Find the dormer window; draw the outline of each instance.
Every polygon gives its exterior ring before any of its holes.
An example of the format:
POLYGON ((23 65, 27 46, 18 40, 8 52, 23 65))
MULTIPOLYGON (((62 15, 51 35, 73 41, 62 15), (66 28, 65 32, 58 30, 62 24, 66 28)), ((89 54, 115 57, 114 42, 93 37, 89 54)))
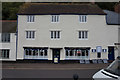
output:
POLYGON ((52 15, 51 22, 59 22, 59 15, 52 15))
POLYGON ((87 16, 85 15, 79 15, 79 19, 80 23, 84 23, 87 22, 87 16))
POLYGON ((27 22, 34 22, 34 15, 28 15, 27 18, 27 22))

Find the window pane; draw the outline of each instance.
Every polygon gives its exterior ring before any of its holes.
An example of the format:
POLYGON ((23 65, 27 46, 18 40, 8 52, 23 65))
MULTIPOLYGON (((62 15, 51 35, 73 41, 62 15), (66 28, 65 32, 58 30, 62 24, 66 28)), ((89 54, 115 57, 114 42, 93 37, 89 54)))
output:
POLYGON ((82 38, 84 38, 84 31, 82 31, 82 38))
POLYGON ((85 38, 87 38, 88 34, 87 36, 88 32, 86 30, 85 33, 85 38))
POLYGON ((51 38, 53 38, 53 31, 51 31, 51 38))
POLYGON ((57 15, 57 22, 59 22, 59 15, 57 15))
POLYGON ((2 42, 10 42, 10 33, 2 33, 2 42))
POLYGON ((52 17, 52 23, 53 21, 53 15, 52 17))
POLYGON ((28 38, 28 31, 26 31, 26 38, 28 38))
POLYGON ((36 37, 34 36, 35 32, 33 30, 32 33, 32 38, 36 37))
POLYGON ((33 17, 33 23, 34 21, 34 15, 33 17))
POLYGON ((66 50, 66 56, 68 56, 68 50, 66 50))
POLYGON ((81 38, 81 31, 79 31, 79 38, 81 38))
POLYGON ((82 16, 82 22, 84 22, 84 16, 82 16))
POLYGON ((58 31, 58 38, 60 38, 60 31, 58 31))
POLYGON ((56 31, 54 31, 54 38, 56 38, 56 31))
POLYGON ((47 51, 46 49, 44 55, 47 56, 47 51))
POLYGON ((7 58, 9 58, 9 50, 7 50, 7 58))
POLYGON ((87 17, 85 15, 85 23, 87 21, 87 17))
POLYGON ((79 19, 81 23, 81 16, 79 16, 79 19))
POLYGON ((82 56, 85 56, 85 50, 82 50, 82 56))

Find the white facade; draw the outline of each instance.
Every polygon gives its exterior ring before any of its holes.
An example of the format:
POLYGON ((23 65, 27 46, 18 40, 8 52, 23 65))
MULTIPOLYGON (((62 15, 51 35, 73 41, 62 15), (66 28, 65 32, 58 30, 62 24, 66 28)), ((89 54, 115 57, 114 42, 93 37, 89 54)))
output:
MULTIPOLYGON (((119 27, 118 38, 119 38, 118 41, 120 44, 120 25, 119 27)), ((119 53, 118 51, 119 54, 118 55, 120 56, 120 45, 118 45, 118 47, 119 53)))
MULTIPOLYGON (((2 35, 1 37, 2 34, 0 32, 0 46, 1 44, 0 50, 9 50, 9 55, 8 56, 10 57, 6 58, 2 58, 4 57, 0 58, 0 60, 5 61, 16 61, 16 37, 15 33, 10 33, 10 42, 2 42, 2 35)), ((2 51, 1 54, 3 54, 2 51)))
MULTIPOLYGON (((59 18, 59 22, 51 22, 51 15, 34 15, 34 22, 27 22, 27 15, 18 15, 18 36, 17 55, 17 59, 25 59, 24 48, 25 47, 48 47, 48 50, 46 59, 51 60, 53 60, 53 50, 51 49, 60 48, 60 60, 72 59, 74 58, 66 58, 65 46, 66 47, 73 47, 86 48, 90 48, 89 51, 87 59, 104 59, 108 59, 108 48, 110 46, 115 47, 114 43, 117 43, 118 41, 118 26, 111 25, 107 25, 106 23, 106 19, 105 15, 87 15, 87 22, 81 23, 80 23, 79 19, 79 15, 60 15, 59 18), (105 52, 101 52, 101 57, 99 58, 97 56, 97 52, 92 52, 92 49, 96 49, 97 46, 101 46, 103 50, 104 49, 107 49, 107 51, 105 52), (51 31, 60 31, 60 38, 55 40, 51 39, 51 31), (26 31, 35 31, 35 38, 33 39, 26 39, 26 31), (79 39, 79 31, 88 31, 88 38, 86 39, 79 39)), ((117 49, 113 49, 115 50, 115 59, 118 55, 118 51, 117 49)), ((28 59, 43 59, 45 58, 32 57, 28 59)), ((78 59, 86 59, 86 58, 81 58, 78 59)), ((76 59, 75 57, 74 59, 76 59)))

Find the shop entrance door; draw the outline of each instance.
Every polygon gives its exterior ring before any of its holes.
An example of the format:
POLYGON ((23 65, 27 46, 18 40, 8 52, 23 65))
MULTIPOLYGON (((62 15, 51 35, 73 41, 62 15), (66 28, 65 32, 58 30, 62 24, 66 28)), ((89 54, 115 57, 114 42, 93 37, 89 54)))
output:
POLYGON ((53 63, 59 63, 60 61, 60 49, 52 49, 53 53, 53 63))
POLYGON ((112 62, 115 58, 114 57, 114 47, 108 47, 108 60, 112 60, 112 62))

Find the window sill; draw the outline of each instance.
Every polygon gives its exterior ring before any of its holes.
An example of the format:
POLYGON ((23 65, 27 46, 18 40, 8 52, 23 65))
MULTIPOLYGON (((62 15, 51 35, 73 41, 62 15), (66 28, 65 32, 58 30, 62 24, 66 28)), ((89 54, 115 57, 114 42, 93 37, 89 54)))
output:
POLYGON ((81 40, 89 40, 87 39, 78 39, 81 40))
POLYGON ((59 39, 50 39, 53 40, 61 40, 59 39))
POLYGON ((78 22, 81 23, 88 23, 86 22, 78 22))
POLYGON ((53 23, 61 23, 59 22, 50 22, 53 23))
POLYGON ((34 39, 25 39, 28 40, 36 40, 34 39))
POLYGON ((36 23, 34 22, 26 22, 29 23, 36 23))

